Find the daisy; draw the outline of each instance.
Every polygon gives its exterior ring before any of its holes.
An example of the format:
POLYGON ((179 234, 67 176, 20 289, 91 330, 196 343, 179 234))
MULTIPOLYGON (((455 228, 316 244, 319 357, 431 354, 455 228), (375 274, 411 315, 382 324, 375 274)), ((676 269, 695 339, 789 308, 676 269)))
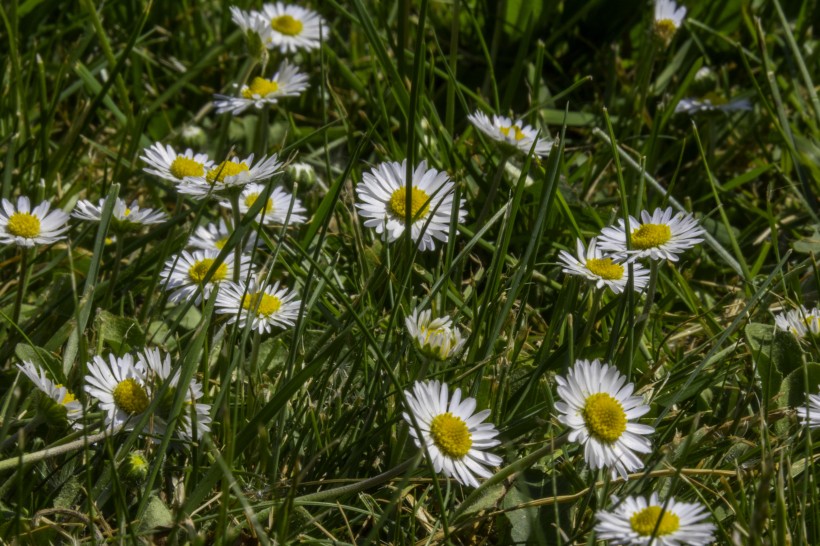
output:
POLYGON ((654 428, 633 421, 651 410, 640 396, 633 396, 634 385, 614 367, 596 361, 578 360, 565 377, 556 377, 560 402, 555 402, 555 407, 560 413, 558 420, 572 429, 569 435, 569 441, 584 445, 584 458, 592 469, 610 467, 613 478, 619 474, 626 479, 628 472, 643 468, 643 463, 635 453, 651 453, 651 443, 643 436, 654 432, 654 428))
MULTIPOLYGON (((130 353, 118 358, 111 353, 108 362, 100 356, 96 356, 88 364, 88 374, 85 378, 85 391, 99 402, 101 408, 106 414, 106 424, 112 428, 118 428, 124 426, 128 429, 133 428, 134 423, 138 422, 151 403, 151 394, 143 372, 135 366, 134 358, 130 353)), ((152 417, 155 425, 162 427, 158 417, 152 417)))
POLYGON ((260 109, 267 104, 276 104, 280 98, 299 96, 308 86, 308 76, 300 72, 297 67, 285 61, 271 79, 259 77, 254 78, 249 85, 242 85, 239 98, 216 94, 214 103, 217 113, 231 112, 235 115, 240 114, 250 107, 260 109))
POLYGON ((253 279, 248 283, 242 282, 238 283, 228 282, 221 288, 217 296, 216 307, 217 313, 230 315, 229 324, 239 322, 239 327, 244 329, 250 320, 252 328, 260 333, 270 333, 274 327, 284 329, 292 327, 296 322, 301 304, 295 292, 279 286, 278 281, 272 285, 260 286, 253 279))
POLYGON ((58 209, 49 212, 50 204, 45 200, 32 210, 29 198, 25 196, 19 196, 15 207, 13 203, 6 199, 2 199, 2 207, 0 211, 0 243, 9 245, 13 244, 22 247, 32 247, 38 244, 50 244, 65 238, 64 233, 70 228, 67 224, 69 215, 58 209))
POLYGON ((656 0, 655 4, 654 21, 654 30, 655 34, 664 45, 668 46, 677 30, 682 24, 687 11, 684 6, 678 7, 673 0, 656 0))
POLYGON ((430 310, 420 311, 416 308, 405 320, 405 325, 417 348, 425 355, 436 360, 443 361, 458 353, 465 342, 458 328, 454 326, 450 317, 444 317, 433 319, 430 310))
MULTIPOLYGON (((220 218, 219 223, 210 223, 204 226, 198 226, 187 242, 187 246, 202 250, 215 251, 219 251, 223 249, 227 243, 233 231, 229 229, 223 218, 220 218)), ((254 246, 262 243, 256 232, 251 232, 249 237, 244 246, 244 252, 251 252, 254 246)))
POLYGON ((734 99, 728 102, 714 94, 701 99, 691 98, 684 98, 676 105, 674 113, 683 113, 691 115, 699 113, 710 112, 724 112, 747 111, 752 110, 752 103, 747 99, 734 99))
POLYGON ((263 41, 269 49, 277 48, 284 54, 295 52, 299 49, 312 50, 320 47, 322 36, 322 27, 326 27, 324 20, 315 12, 308 9, 293 5, 288 5, 282 2, 263 4, 263 10, 260 15, 269 22, 270 33, 263 37, 263 41))
MULTIPOLYGON (((373 228, 389 242, 397 240, 404 233, 407 214, 406 170, 407 164, 405 161, 381 163, 370 172, 364 173, 362 181, 356 188, 359 201, 356 206, 365 219, 364 226, 373 228)), ((426 162, 422 161, 412 174, 410 203, 411 237, 420 250, 434 250, 435 239, 447 243, 452 217, 454 185, 446 173, 427 168, 426 162)), ((464 201, 458 203, 455 221, 462 223, 465 217, 464 201)))
MULTIPOLYGON (((264 207, 257 214, 262 217, 262 223, 266 225, 279 224, 285 224, 286 220, 290 224, 302 224, 308 219, 302 213, 306 212, 299 199, 295 198, 280 187, 276 187, 270 194, 264 207)), ((259 184, 249 184, 243 190, 239 202, 239 210, 244 216, 261 196, 268 191, 265 185, 259 184)), ((230 209, 231 203, 223 200, 220 204, 224 207, 230 209)))
POLYGON ((808 394, 808 407, 804 406, 795 408, 797 414, 806 425, 810 428, 820 428, 820 394, 816 395, 808 394))
POLYGON ((40 406, 44 409, 51 423, 53 417, 55 421, 62 424, 67 420, 74 428, 80 428, 79 420, 83 417, 82 406, 73 393, 61 384, 56 384, 48 378, 44 372, 32 363, 24 360, 23 364, 16 367, 29 378, 34 384, 47 398, 48 402, 40 406))
POLYGON ((206 154, 195 154, 190 148, 180 155, 169 145, 163 145, 158 142, 143 150, 143 155, 139 158, 149 165, 144 171, 177 184, 185 183, 203 177, 213 164, 206 154))
POLYGON ((257 11, 245 11, 235 6, 230 6, 230 10, 232 21, 239 26, 242 31, 246 33, 251 32, 257 34, 264 42, 270 32, 268 21, 257 11))
POLYGON ((526 154, 530 152, 535 141, 534 155, 542 157, 548 155, 553 145, 553 141, 542 138, 537 138, 538 131, 520 120, 513 120, 504 116, 493 115, 491 120, 485 113, 478 111, 467 117, 473 125, 495 141, 511 146, 526 154))
MULTIPOLYGON (((580 237, 576 242, 576 256, 562 250, 559 254, 559 259, 564 265, 563 272, 572 275, 581 276, 594 283, 597 289, 607 286, 616 294, 623 292, 627 285, 628 277, 628 267, 612 257, 604 255, 597 245, 597 238, 593 237, 589 242, 589 246, 585 249, 580 237)), ((648 271, 638 264, 633 264, 632 269, 633 289, 639 293, 646 287, 648 280, 648 271)))
POLYGON ((645 210, 641 212, 641 222, 630 215, 629 220, 631 250, 627 250, 625 224, 623 219, 618 219, 618 225, 603 228, 598 238, 600 249, 622 255, 628 255, 630 261, 642 258, 677 261, 680 253, 703 241, 704 231, 690 213, 678 213, 673 215, 673 209, 669 207, 665 210, 658 208, 651 214, 645 210))
POLYGON ((615 496, 611 500, 618 505, 611 511, 600 510, 595 515, 598 522, 594 528, 598 539, 607 540, 613 545, 658 546, 706 546, 714 541, 715 524, 703 521, 710 517, 705 507, 699 503, 690 503, 680 502, 671 497, 668 501, 661 501, 655 492, 648 499, 643 497, 627 497, 619 502, 615 496))
POLYGON ((502 460, 499 456, 483 451, 500 444, 497 430, 492 423, 482 423, 491 414, 489 409, 474 414, 476 400, 472 398, 461 399, 461 389, 456 389, 451 400, 448 394, 448 386, 438 381, 415 382, 412 393, 405 391, 407 402, 418 426, 417 431, 409 414, 405 411, 402 416, 410 426, 410 432, 417 447, 425 446, 436 472, 455 479, 461 484, 478 487, 479 483, 476 476, 484 478, 490 477, 493 473, 487 468, 500 465, 502 460))
POLYGON ((820 335, 820 310, 816 307, 810 310, 801 305, 798 309, 793 309, 775 316, 775 321, 776 327, 780 330, 792 333, 796 338, 800 339, 804 338, 809 334, 816 336, 820 335))
MULTIPOLYGON (((112 220, 116 227, 123 230, 135 229, 141 226, 162 223, 167 220, 167 215, 163 212, 148 208, 140 208, 136 200, 127 206, 124 200, 116 197, 112 215, 112 220)), ((99 199, 99 205, 95 205, 89 200, 79 200, 71 216, 74 218, 94 222, 100 222, 106 199, 99 199)))
MULTIPOLYGON (((165 266, 160 276, 168 291, 172 291, 169 300, 175 303, 195 298, 194 303, 198 304, 204 299, 209 298, 212 290, 219 288, 220 284, 234 277, 234 253, 229 253, 221 264, 215 265, 219 252, 198 250, 193 252, 183 251, 178 255, 173 256, 165 262, 165 266)), ((245 255, 241 256, 239 278, 247 278, 250 268, 250 258, 245 255)))
POLYGON ((282 165, 275 154, 268 158, 263 155, 254 165, 254 153, 244 159, 234 158, 224 161, 217 165, 212 166, 204 175, 197 178, 192 178, 177 186, 179 193, 190 195, 197 199, 202 199, 209 196, 223 196, 234 191, 238 191, 244 186, 252 182, 270 178, 282 170, 282 165))

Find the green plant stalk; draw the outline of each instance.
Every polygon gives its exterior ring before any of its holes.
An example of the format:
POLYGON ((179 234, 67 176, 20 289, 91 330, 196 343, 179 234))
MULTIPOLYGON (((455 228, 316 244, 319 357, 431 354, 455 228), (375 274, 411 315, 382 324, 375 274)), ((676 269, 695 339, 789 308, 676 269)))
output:
POLYGON ((106 307, 110 305, 113 300, 122 260, 123 258, 124 243, 123 238, 124 233, 117 233, 116 238, 115 257, 113 265, 111 277, 109 283, 109 288, 106 300, 106 307))
POLYGON ((600 288, 592 287, 592 300, 587 321, 583 331, 581 337, 575 345, 581 352, 586 346, 590 338, 598 313, 603 293, 606 289, 605 287, 600 288))
MULTIPOLYGON (((641 339, 648 323, 657 287, 657 283, 659 272, 659 260, 650 260, 650 271, 645 303, 643 308, 634 325, 634 335, 633 339, 637 342, 637 346, 640 347, 641 339)), ((631 373, 631 364, 634 359, 635 351, 629 353, 634 357, 630 359, 629 368, 629 373, 631 373)))
POLYGON ((51 458, 83 448, 87 444, 95 443, 115 434, 120 430, 106 430, 97 434, 85 437, 70 443, 18 456, 0 461, 0 473, 16 467, 20 468, 25 465, 51 458))
MULTIPOLYGON (((239 207, 240 193, 236 191, 232 191, 230 195, 233 223, 232 229, 235 234, 238 230, 241 222, 241 212, 239 207)), ((243 244, 242 239, 236 242, 234 253, 233 276, 233 282, 238 283, 240 280, 240 275, 243 244)))
POLYGON ((15 324, 19 323, 20 316, 28 281, 29 274, 28 259, 29 249, 26 247, 21 247, 20 252, 20 279, 18 283, 14 309, 12 318, 15 324))

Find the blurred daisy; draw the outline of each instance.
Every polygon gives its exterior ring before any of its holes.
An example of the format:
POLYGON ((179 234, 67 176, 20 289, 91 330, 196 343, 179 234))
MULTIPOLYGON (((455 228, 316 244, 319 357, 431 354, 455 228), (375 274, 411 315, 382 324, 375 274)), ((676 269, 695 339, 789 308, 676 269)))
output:
POLYGON ((654 25, 653 29, 655 34, 664 45, 668 46, 677 30, 682 24, 687 11, 684 6, 678 7, 673 0, 655 0, 654 25))
POLYGON ((256 33, 260 38, 268 36, 270 27, 267 20, 257 11, 245 11, 236 6, 230 6, 231 20, 238 25, 241 30, 246 33, 251 32, 256 33))
POLYGON ((24 361, 22 365, 17 365, 18 369, 31 380, 34 384, 45 396, 46 403, 41 403, 40 407, 46 415, 49 423, 58 423, 63 424, 67 421, 75 428, 80 428, 79 420, 83 417, 82 406, 73 393, 61 384, 56 384, 47 377, 44 371, 28 361, 24 361))
MULTIPOLYGON (((619 263, 610 256, 605 256, 597 246, 597 237, 589 240, 589 246, 585 249, 580 237, 576 242, 576 257, 563 250, 559 252, 559 259, 564 266, 563 272, 572 275, 581 276, 594 283, 597 289, 608 287, 616 294, 623 292, 627 285, 628 277, 628 265, 619 263)), ((648 280, 648 271, 638 264, 633 264, 633 287, 635 291, 640 292, 646 287, 648 280)))
POLYGON ((714 541, 715 524, 703 521, 710 517, 705 507, 699 503, 691 503, 679 502, 672 498, 667 501, 661 501, 655 492, 648 499, 643 497, 627 497, 619 502, 616 496, 612 498, 613 503, 617 503, 616 509, 609 511, 600 510, 594 515, 598 521, 595 527, 596 539, 607 540, 613 545, 657 546, 706 546, 714 541))
MULTIPOLYGON (((198 304, 204 299, 209 298, 212 290, 219 288, 220 284, 234 277, 234 253, 229 253, 221 264, 216 265, 216 260, 220 252, 215 251, 204 251, 198 250, 193 252, 183 251, 178 255, 173 256, 165 262, 165 266, 160 276, 168 291, 173 292, 168 299, 172 302, 186 301, 194 297, 194 303, 198 304)), ((247 277, 250 269, 250 258, 243 254, 241 258, 239 277, 243 279, 247 277)))
POLYGON ((67 224, 70 216, 58 208, 49 213, 50 205, 47 201, 43 201, 32 210, 28 196, 19 196, 15 207, 12 202, 4 198, 0 212, 0 243, 25 247, 32 247, 38 244, 50 244, 65 238, 64 233, 70 228, 67 224))
POLYGON ((553 144, 551 140, 537 137, 538 131, 520 120, 513 120, 504 116, 493 115, 492 119, 482 112, 478 111, 467 117, 473 125, 495 141, 511 146, 528 155, 535 141, 534 155, 545 156, 549 154, 553 144))
POLYGON ((262 333, 270 333, 274 327, 285 329, 292 327, 296 322, 301 304, 295 292, 279 286, 279 282, 261 287, 252 279, 249 284, 242 282, 238 283, 226 282, 217 296, 216 309, 217 313, 230 315, 228 324, 239 322, 239 327, 244 329, 250 320, 252 329, 262 333))
POLYGON ((399 239, 404 232, 407 215, 411 218, 411 237, 420 250, 434 250, 436 240, 447 243, 451 222, 463 222, 466 215, 463 199, 457 206, 456 218, 451 218, 454 201, 454 184, 445 173, 429 168, 423 160, 414 171, 411 178, 410 210, 407 212, 406 169, 406 160, 400 162, 388 162, 379 164, 370 172, 364 173, 362 182, 357 185, 356 190, 359 201, 356 205, 365 221, 364 226, 373 228, 389 242, 399 239))
MULTIPOLYGON (((198 226, 187 242, 187 246, 202 250, 219 251, 223 249, 227 243, 233 231, 229 229, 224 219, 220 218, 218 223, 210 223, 204 226, 198 226)), ((251 252, 255 244, 261 244, 261 240, 256 232, 251 231, 244 246, 244 252, 251 252)))
POLYGON ((465 342, 458 328, 454 326, 450 317, 443 317, 432 319, 432 315, 429 309, 422 311, 415 309, 405 320, 406 327, 416 346, 424 355, 437 360, 444 361, 458 353, 465 342))
MULTIPOLYGON (((276 187, 270 194, 265 205, 258 213, 262 218, 262 223, 266 225, 285 224, 286 219, 290 225, 303 223, 308 219, 303 215, 306 211, 299 199, 295 198, 280 187, 276 187)), ((261 184, 249 184, 243 189, 239 203, 240 212, 245 215, 261 196, 268 192, 266 186, 261 184)), ((228 201, 223 201, 219 203, 224 207, 230 209, 232 204, 228 201)))
POLYGON ((498 456, 484 451, 501 443, 497 438, 498 432, 492 423, 482 423, 491 414, 489 409, 474 413, 477 401, 473 398, 461 399, 461 389, 456 389, 451 400, 448 394, 448 386, 437 381, 415 382, 412 393, 404 391, 409 408, 418 424, 419 430, 413 425, 413 421, 407 412, 403 413, 404 420, 410 425, 410 433, 417 447, 425 445, 435 471, 455 479, 461 484, 478 487, 478 477, 487 478, 493 474, 487 467, 499 466, 503 460, 498 456))
MULTIPOLYGON (((132 428, 148 408, 151 402, 150 392, 144 374, 135 365, 134 358, 130 353, 118 358, 111 353, 108 362, 100 356, 95 356, 88 366, 89 375, 85 377, 85 391, 99 402, 100 407, 106 414, 106 424, 113 428, 124 426, 128 429, 132 428)), ((158 420, 154 424, 162 427, 158 420)))
POLYGON ((775 316, 775 323, 777 328, 783 331, 789 332, 799 339, 805 338, 809 334, 816 336, 820 335, 820 309, 816 308, 809 310, 801 305, 799 308, 790 310, 775 316))
POLYGON ((250 107, 261 108, 267 104, 276 104, 280 98, 299 96, 308 86, 308 76, 300 72, 297 67, 285 61, 271 79, 259 77, 254 78, 249 85, 242 85, 239 98, 222 95, 215 95, 214 105, 218 113, 230 112, 236 115, 240 114, 250 107))
POLYGON ((634 385, 614 367, 596 361, 578 360, 565 377, 556 377, 560 402, 555 402, 555 407, 560 413, 558 420, 572 429, 569 435, 569 441, 584 445, 584 458, 592 469, 610 468, 613 478, 619 474, 625 478, 630 471, 643 468, 643 463, 635 453, 651 453, 651 443, 644 436, 654 432, 654 428, 633 421, 651 410, 641 396, 633 396, 634 385))
MULTIPOLYGON (((167 215, 163 212, 148 208, 140 208, 136 200, 127 206, 124 200, 116 198, 112 214, 112 221, 116 227, 122 230, 135 229, 141 226, 162 223, 167 220, 167 215)), ((99 222, 102 217, 102 213, 105 203, 105 199, 100 199, 98 205, 94 205, 90 200, 79 200, 71 216, 77 219, 95 222, 99 222)))
POLYGON ((669 207, 665 210, 658 208, 651 214, 645 210, 641 212, 641 222, 631 216, 629 218, 631 251, 626 249, 626 235, 624 219, 618 219, 618 226, 603 227, 598 239, 600 249, 622 255, 628 255, 630 261, 641 258, 677 261, 679 254, 703 241, 705 232, 690 213, 678 213, 673 215, 673 209, 669 207))
POLYGON ((310 50, 319 48, 321 44, 322 28, 327 25, 317 13, 308 9, 293 5, 288 5, 282 2, 263 4, 262 17, 269 21, 270 33, 262 38, 269 50, 277 48, 283 53, 295 52, 299 49, 310 50))
POLYGON ((683 113, 691 115, 699 113, 712 112, 718 111, 723 112, 748 111, 752 109, 752 103, 747 99, 735 99, 730 101, 722 100, 713 94, 707 97, 701 99, 691 98, 684 98, 676 105, 674 113, 683 113))
POLYGON ((177 190, 181 193, 190 195, 197 199, 202 199, 209 196, 216 197, 221 197, 234 191, 238 191, 247 184, 260 180, 268 179, 282 170, 282 165, 275 154, 268 158, 263 156, 254 165, 254 153, 244 159, 232 158, 213 166, 201 177, 190 179, 184 184, 178 185, 177 190))
POLYGON ((809 394, 807 406, 796 407, 795 410, 798 415, 805 425, 812 429, 816 428, 820 428, 820 395, 815 395, 809 394))
POLYGON ((144 171, 159 177, 179 184, 203 177, 213 164, 206 154, 195 154, 190 148, 180 155, 169 145, 163 145, 158 142, 143 150, 143 155, 139 158, 149 165, 144 171))

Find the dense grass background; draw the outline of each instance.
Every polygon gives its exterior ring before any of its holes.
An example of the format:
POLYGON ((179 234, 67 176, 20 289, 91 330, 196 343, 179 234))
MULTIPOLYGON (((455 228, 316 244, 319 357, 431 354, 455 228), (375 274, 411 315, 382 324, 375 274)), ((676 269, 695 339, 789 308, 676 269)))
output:
POLYGON ((122 263, 94 225, 75 223, 68 241, 36 252, 19 323, 10 320, 22 275, 17 248, 0 249, 0 440, 26 428, 0 454, 6 460, 65 442, 69 432, 31 423, 37 409, 32 387, 13 365, 34 358, 79 393, 90 356, 156 345, 171 352, 183 372, 204 379, 216 422, 211 436, 185 449, 126 434, 32 464, 17 463, 0 473, 0 534, 6 541, 155 541, 209 543, 484 543, 593 544, 593 515, 611 496, 657 491, 708 505, 721 544, 820 544, 816 459, 819 452, 791 412, 820 381, 819 347, 774 334, 770 309, 817 301, 818 202, 820 117, 817 2, 687 2, 688 19, 668 49, 654 47, 650 39, 652 11, 648 2, 313 1, 330 26, 326 47, 298 58, 313 84, 307 93, 263 114, 213 115, 209 102, 254 68, 241 33, 230 20, 227 2, 111 2, 31 0, 1 5, 0 164, 3 197, 27 195, 70 211, 79 198, 97 199, 114 191, 170 213, 170 222, 125 240, 122 263), (261 338, 227 327, 209 309, 167 304, 158 275, 164 261, 182 247, 197 223, 223 215, 217 206, 181 199, 169 185, 141 171, 140 151, 157 140, 223 157, 229 151, 293 155, 315 167, 319 180, 278 180, 301 198, 313 218, 304 227, 265 231, 269 266, 305 300, 296 328, 261 338), (553 408, 555 376, 579 357, 608 359, 629 375, 654 408, 646 422, 657 427, 646 471, 624 483, 589 471, 577 446, 564 444, 553 408), (693 211, 714 238, 660 269, 657 295, 647 317, 642 298, 606 296, 594 318, 589 287, 562 274, 555 255, 630 212, 674 201, 693 211), (372 164, 408 157, 448 171, 467 203, 468 218, 449 245, 429 254, 379 242, 356 218, 353 187, 372 164), (474 492, 434 476, 414 447, 402 419, 401 390, 421 378, 440 378, 476 397, 501 432, 505 470, 474 492), (476 109, 519 114, 561 141, 542 162, 506 156, 468 124, 465 116, 476 109), (456 318, 470 334, 463 358, 445 365, 426 362, 403 331, 403 317, 422 301, 456 318), (701 91, 693 76, 702 65, 715 70, 717 94, 751 99, 751 113, 673 115, 678 100, 701 91), (151 469, 145 482, 130 483, 118 466, 137 448, 146 453, 151 469), (364 481, 409 460, 412 466, 377 484, 364 481))

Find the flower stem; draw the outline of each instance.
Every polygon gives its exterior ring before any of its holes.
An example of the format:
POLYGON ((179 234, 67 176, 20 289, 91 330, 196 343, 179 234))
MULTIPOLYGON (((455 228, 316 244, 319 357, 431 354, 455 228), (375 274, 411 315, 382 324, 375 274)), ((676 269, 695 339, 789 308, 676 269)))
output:
POLYGON ((109 282, 109 287, 106 299, 106 306, 109 306, 113 299, 115 289, 119 274, 121 263, 123 257, 124 245, 122 234, 118 233, 116 237, 115 250, 115 259, 113 264, 112 273, 109 282))
MULTIPOLYGON (((241 213, 239 207, 240 192, 232 191, 230 197, 233 219, 233 231, 237 233, 241 220, 241 213)), ((235 248, 233 270, 233 282, 238 283, 240 279, 240 267, 243 243, 241 239, 237 241, 235 248)))
POLYGON ((578 351, 581 351, 586 345, 591 335, 592 330, 594 326, 602 297, 605 288, 593 288, 592 301, 587 322, 586 323, 581 337, 576 345, 578 351))
POLYGON ((73 442, 31 453, 24 454, 0 461, 0 472, 16 467, 20 468, 24 465, 50 458, 82 448, 87 445, 100 441, 111 435, 117 433, 118 429, 113 430, 107 429, 99 433, 91 436, 85 436, 73 442))
POLYGON ((650 274, 645 303, 642 311, 635 322, 634 339, 639 347, 641 339, 646 327, 656 291, 659 266, 659 262, 653 259, 650 263, 650 274))
POLYGON ((13 322, 18 325, 28 280, 28 248, 22 246, 20 260, 21 270, 13 315, 13 322))

